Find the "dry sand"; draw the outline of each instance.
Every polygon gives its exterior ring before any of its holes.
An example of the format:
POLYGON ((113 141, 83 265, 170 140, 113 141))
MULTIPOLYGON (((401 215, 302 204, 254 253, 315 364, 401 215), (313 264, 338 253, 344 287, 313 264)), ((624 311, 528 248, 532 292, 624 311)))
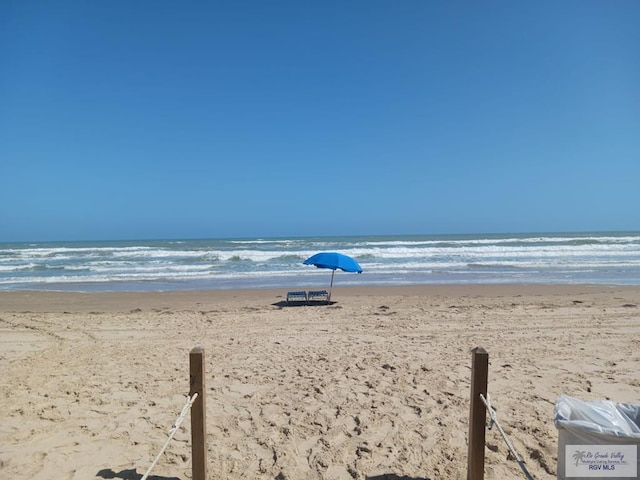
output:
MULTIPOLYGON (((284 290, 93 294, 29 292, 0 293, 0 477, 8 479, 139 479, 161 448, 189 390, 189 350, 200 344, 206 352, 208 467, 210 479, 312 479, 425 480, 466 478, 471 349, 483 345, 490 355, 489 392, 501 424, 536 480, 555 478, 558 434, 553 422, 554 403, 561 393, 584 399, 640 403, 640 288, 595 286, 460 286, 335 289, 331 306, 282 307, 284 290)), ((153 471, 154 479, 191 479, 190 431, 188 418, 153 471)), ((525 478, 495 430, 487 431, 486 479, 525 478)))

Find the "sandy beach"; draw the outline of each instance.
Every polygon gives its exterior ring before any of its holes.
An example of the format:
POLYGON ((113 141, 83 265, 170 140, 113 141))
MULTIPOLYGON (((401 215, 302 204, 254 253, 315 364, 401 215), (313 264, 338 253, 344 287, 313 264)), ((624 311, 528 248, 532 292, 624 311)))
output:
MULTIPOLYGON (((535 479, 555 479, 558 434, 553 422, 554 404, 561 393, 582 399, 640 403, 640 287, 576 286, 428 286, 421 287, 335 288, 331 306, 284 306, 285 290, 262 290, 152 293, 104 293, 0 292, 0 474, 1 478, 40 480, 140 479, 164 443, 189 391, 189 350, 200 344, 206 351, 208 470, 210 479, 432 480, 466 478, 471 350, 480 345, 490 353, 489 393, 503 427, 535 479)), ((152 472, 155 479, 191 479, 190 431, 187 419, 152 472)), ((525 478, 495 429, 487 432, 486 479, 525 478)))

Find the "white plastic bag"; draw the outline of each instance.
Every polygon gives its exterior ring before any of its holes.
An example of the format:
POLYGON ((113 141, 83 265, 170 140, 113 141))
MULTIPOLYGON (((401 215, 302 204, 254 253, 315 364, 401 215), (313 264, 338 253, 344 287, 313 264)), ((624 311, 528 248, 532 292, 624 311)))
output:
POLYGON ((637 478, 640 472, 638 464, 638 451, 640 444, 640 405, 607 401, 595 401, 587 402, 561 394, 556 403, 554 422, 559 431, 558 446, 558 467, 557 478, 562 480, 603 479, 607 480, 637 478))
POLYGON ((610 401, 597 401, 587 402, 561 394, 556 403, 554 422, 557 428, 587 432, 591 434, 601 434, 611 436, 620 436, 640 438, 640 406, 626 403, 617 403, 610 401))

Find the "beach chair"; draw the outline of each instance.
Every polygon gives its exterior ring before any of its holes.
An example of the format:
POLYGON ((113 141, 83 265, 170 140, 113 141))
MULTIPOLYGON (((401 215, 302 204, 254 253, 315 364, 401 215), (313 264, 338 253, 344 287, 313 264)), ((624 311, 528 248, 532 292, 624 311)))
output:
POLYGON ((330 302, 329 301, 329 293, 325 290, 322 290, 318 291, 309 291, 308 294, 308 301, 310 302, 314 300, 324 301, 326 303, 330 302))
POLYGON ((287 305, 291 302, 305 302, 305 304, 308 300, 307 293, 304 291, 293 291, 287 293, 286 299, 287 305))

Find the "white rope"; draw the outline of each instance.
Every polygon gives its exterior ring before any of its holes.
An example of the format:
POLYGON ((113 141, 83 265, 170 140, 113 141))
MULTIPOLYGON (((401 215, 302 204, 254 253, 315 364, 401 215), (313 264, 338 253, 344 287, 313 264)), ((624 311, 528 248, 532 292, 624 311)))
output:
POLYGON ((489 396, 487 393, 487 399, 480 393, 480 397, 484 404, 488 412, 491 419, 491 422, 488 427, 490 430, 494 424, 497 426, 498 430, 506 444, 513 457, 515 458, 521 469, 526 476, 528 480, 534 480, 533 478, 526 468, 524 463, 517 453, 515 449, 507 437, 506 434, 498 422, 496 412, 490 404, 489 396))
POLYGON ((154 460, 153 462, 141 479, 142 480, 146 480, 148 476, 157 463, 160 458, 164 452, 177 431, 180 426, 185 419, 186 415, 196 399, 198 395, 197 391, 191 398, 187 397, 187 402, 183 408, 176 421, 169 432, 169 436, 161 450, 154 460))

